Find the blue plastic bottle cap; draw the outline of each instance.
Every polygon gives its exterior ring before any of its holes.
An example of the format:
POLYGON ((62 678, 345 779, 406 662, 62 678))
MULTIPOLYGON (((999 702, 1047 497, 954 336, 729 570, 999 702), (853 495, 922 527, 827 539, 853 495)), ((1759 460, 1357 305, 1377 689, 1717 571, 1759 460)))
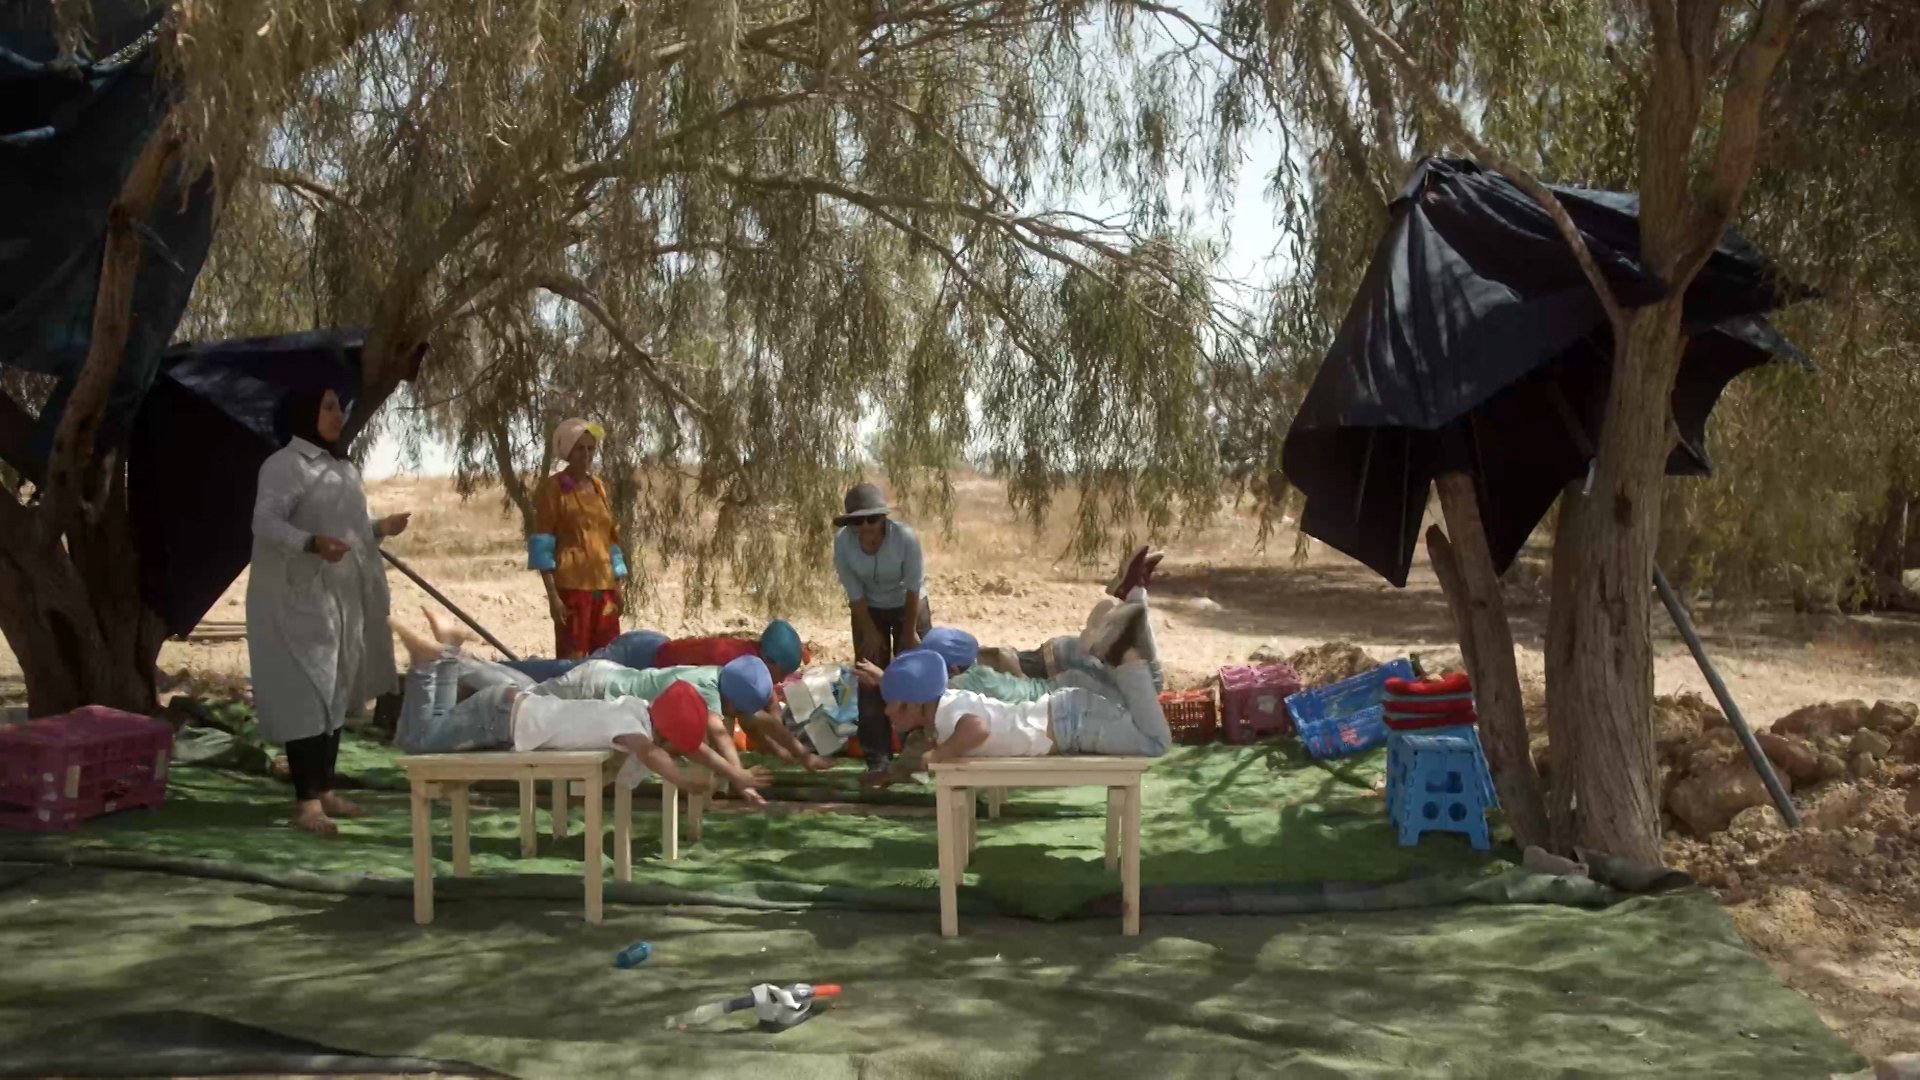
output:
POLYGON ((622 969, 629 969, 644 963, 650 956, 651 948, 649 943, 642 941, 629 946, 616 954, 615 967, 622 969))

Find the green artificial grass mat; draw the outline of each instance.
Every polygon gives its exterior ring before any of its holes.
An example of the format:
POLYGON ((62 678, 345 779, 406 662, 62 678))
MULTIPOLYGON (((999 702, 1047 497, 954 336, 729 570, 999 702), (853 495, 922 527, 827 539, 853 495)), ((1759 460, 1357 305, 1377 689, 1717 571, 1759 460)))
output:
MULTIPOLYGON (((1181 910, 1195 889, 1269 889, 1316 897, 1358 886, 1404 886, 1387 901, 1289 901, 1289 907, 1398 906, 1518 897, 1511 887, 1484 888, 1510 874, 1516 854, 1509 846, 1475 854, 1460 834, 1430 835, 1414 848, 1398 845, 1376 788, 1385 752, 1327 763, 1311 762, 1296 745, 1185 747, 1156 762, 1144 779, 1141 873, 1149 910, 1181 910)), ((708 815, 703 838, 673 862, 661 860, 658 788, 635 793, 635 884, 705 893, 801 897, 808 888, 870 898, 876 906, 932 906, 937 894, 937 851, 931 795, 925 788, 896 788, 883 805, 859 805, 856 769, 846 766, 823 775, 782 769, 770 794, 780 801, 764 812, 733 805, 708 815), (853 803, 827 809, 819 799, 853 803)), ((342 823, 339 837, 321 840, 286 828, 290 797, 283 781, 208 768, 176 767, 163 809, 110 815, 71 835, 0 839, 0 856, 79 860, 107 854, 245 867, 259 875, 317 875, 337 881, 411 879, 409 808, 393 751, 356 735, 342 745, 341 772, 361 785, 353 794, 371 813, 342 823)), ((1000 821, 983 821, 967 878, 969 898, 994 910, 1046 919, 1106 909, 1118 881, 1104 866, 1104 790, 1014 789, 1000 821)), ((543 784, 537 857, 519 857, 517 794, 510 788, 477 794, 471 820, 472 872, 480 878, 545 874, 578 881, 585 845, 578 799, 568 840, 552 839, 543 784)), ((436 807, 438 872, 444 884, 451 873, 446 806, 436 807)), ((1591 904, 1608 898, 1597 886, 1529 896, 1591 904)), ((603 857, 611 859, 611 832, 601 840, 603 857)))
POLYGON ((1368 914, 1148 919, 1142 937, 1124 939, 1110 922, 969 918, 959 939, 942 940, 925 914, 835 911, 761 912, 707 908, 610 908, 605 926, 585 925, 576 899, 448 901, 431 927, 414 927, 405 898, 335 896, 161 874, 0 864, 0 1075, 128 1074, 127 1052, 110 1032, 181 1011, 274 1032, 350 1053, 460 1061, 527 1079, 648 1076, 825 1078, 1180 1077, 1818 1077, 1864 1064, 1740 940, 1711 899, 1694 892, 1631 900, 1595 911, 1558 905, 1474 905, 1368 914), (830 1010, 784 1034, 759 1033, 743 1015, 682 1033, 664 1028, 666 1018, 769 980, 842 983, 846 991, 830 1010), (613 953, 636 939, 652 942, 652 959, 630 972, 612 967, 613 953), (92 1043, 69 1039, 49 1058, 48 1031, 75 1025, 105 1033, 92 1043))

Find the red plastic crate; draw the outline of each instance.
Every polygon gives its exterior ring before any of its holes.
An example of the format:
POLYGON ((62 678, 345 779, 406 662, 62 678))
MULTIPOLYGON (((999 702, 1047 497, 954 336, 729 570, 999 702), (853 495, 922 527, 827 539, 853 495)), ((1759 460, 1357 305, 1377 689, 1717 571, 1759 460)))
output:
POLYGON ((173 735, 171 726, 163 721, 99 706, 89 706, 64 715, 0 726, 0 827, 37 832, 72 831, 88 820, 122 809, 160 806, 164 800, 173 735))
POLYGON ((1218 723, 1218 700, 1212 687, 1194 690, 1165 692, 1159 695, 1159 701, 1172 733, 1174 742, 1186 745, 1199 745, 1213 742, 1216 738, 1218 723))
POLYGON ((1229 665, 1220 669, 1221 721, 1226 742, 1242 744, 1292 732, 1293 724, 1285 706, 1286 697, 1301 690, 1300 680, 1290 664, 1276 663, 1229 665))

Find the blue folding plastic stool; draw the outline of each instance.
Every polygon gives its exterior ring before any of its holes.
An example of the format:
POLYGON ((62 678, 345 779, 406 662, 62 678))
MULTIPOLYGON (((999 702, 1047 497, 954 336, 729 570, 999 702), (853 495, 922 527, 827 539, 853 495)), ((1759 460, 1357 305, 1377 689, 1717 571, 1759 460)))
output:
POLYGON ((1462 724, 1435 728, 1408 730, 1388 729, 1388 755, 1385 798, 1391 816, 1394 812, 1396 794, 1401 780, 1411 760, 1411 753, 1402 747, 1402 740, 1411 735, 1456 737, 1470 740, 1479 754, 1481 786, 1487 805, 1492 808, 1498 808, 1498 798, 1478 735, 1477 724, 1462 724))
POLYGON ((1402 846, 1415 846, 1425 832, 1441 831, 1465 833, 1475 851, 1491 850, 1486 814, 1493 804, 1489 773, 1476 734, 1405 733, 1396 735, 1390 760, 1391 798, 1390 815, 1402 846))

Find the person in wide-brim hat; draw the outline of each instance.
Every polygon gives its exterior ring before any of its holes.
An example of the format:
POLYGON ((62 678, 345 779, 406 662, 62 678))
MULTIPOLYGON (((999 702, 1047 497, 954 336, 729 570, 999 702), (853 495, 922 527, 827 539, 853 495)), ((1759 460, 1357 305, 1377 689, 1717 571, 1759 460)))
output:
POLYGON ((866 519, 875 518, 885 519, 892 513, 880 488, 872 483, 862 482, 849 489, 844 499, 844 512, 835 518, 833 523, 837 527, 849 526, 866 519))
MULTIPOLYGON (((892 511, 878 486, 865 482, 855 485, 846 493, 843 512, 833 520, 838 529, 833 545, 835 570, 847 596, 856 657, 884 669, 896 654, 916 649, 931 624, 930 608, 926 601, 924 562, 920 542, 913 528, 890 518, 892 511)), ((887 775, 891 763, 893 732, 877 689, 862 687, 859 700, 859 744, 871 778, 877 781, 887 775)))

